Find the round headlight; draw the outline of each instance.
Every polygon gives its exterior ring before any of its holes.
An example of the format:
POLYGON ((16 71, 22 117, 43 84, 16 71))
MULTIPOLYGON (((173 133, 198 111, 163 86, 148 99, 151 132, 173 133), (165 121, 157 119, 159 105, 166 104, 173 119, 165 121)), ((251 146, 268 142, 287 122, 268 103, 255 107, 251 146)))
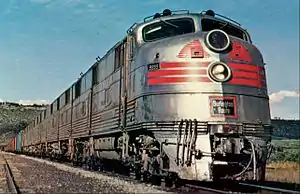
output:
POLYGON ((224 82, 228 81, 231 77, 231 71, 229 67, 224 63, 220 62, 216 62, 211 65, 210 66, 208 70, 209 75, 214 81, 219 82, 224 82))
POLYGON ((230 45, 230 39, 228 35, 223 31, 218 29, 214 29, 216 30, 212 30, 207 34, 206 38, 206 42, 209 48, 214 51, 219 52, 221 52, 227 49, 230 45))

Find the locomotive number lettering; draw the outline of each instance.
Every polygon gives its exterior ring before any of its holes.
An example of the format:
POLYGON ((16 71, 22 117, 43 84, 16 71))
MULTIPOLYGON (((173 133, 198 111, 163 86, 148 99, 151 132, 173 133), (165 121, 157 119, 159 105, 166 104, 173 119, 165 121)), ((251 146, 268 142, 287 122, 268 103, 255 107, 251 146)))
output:
POLYGON ((214 116, 219 116, 232 117, 236 117, 236 106, 235 97, 210 97, 211 115, 214 116))

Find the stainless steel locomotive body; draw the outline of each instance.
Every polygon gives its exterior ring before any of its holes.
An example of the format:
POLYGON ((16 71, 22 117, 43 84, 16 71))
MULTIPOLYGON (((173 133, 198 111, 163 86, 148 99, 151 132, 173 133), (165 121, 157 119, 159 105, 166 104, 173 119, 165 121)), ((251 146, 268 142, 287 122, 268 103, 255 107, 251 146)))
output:
MULTIPOLYGON (((57 145, 58 154, 65 153, 73 160, 81 160, 93 166, 99 163, 98 158, 117 159, 131 165, 138 176, 163 177, 168 180, 175 175, 182 179, 201 180, 210 180, 223 177, 237 179, 248 178, 262 181, 264 172, 270 138, 270 114, 263 58, 259 50, 252 44, 249 34, 232 20, 211 11, 193 14, 189 13, 173 14, 166 9, 163 14, 157 14, 152 20, 143 22, 130 28, 128 36, 94 64, 92 68, 85 74, 85 81, 79 80, 72 86, 64 104, 69 104, 67 108, 59 108, 58 124, 51 128, 56 130, 58 125, 58 140, 40 137, 45 144, 57 145), (62 142, 68 147, 62 151, 62 142), (83 88, 78 94, 78 87, 83 88)), ((27 149, 32 143, 26 142, 23 147, 27 149)), ((23 135, 29 137, 28 132, 23 135)))

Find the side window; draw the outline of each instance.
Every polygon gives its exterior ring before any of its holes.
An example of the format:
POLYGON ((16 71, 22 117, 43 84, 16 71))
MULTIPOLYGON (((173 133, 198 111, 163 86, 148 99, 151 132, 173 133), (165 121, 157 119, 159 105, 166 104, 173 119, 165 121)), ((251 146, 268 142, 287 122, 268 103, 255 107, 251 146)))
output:
POLYGON ((76 82, 75 87, 75 94, 74 99, 75 99, 79 97, 81 93, 81 79, 80 79, 76 82))
POLYGON ((60 109, 66 105, 65 100, 65 92, 59 97, 60 109))
POLYGON ((135 53, 133 52, 135 52, 136 42, 136 37, 135 36, 131 36, 130 43, 130 58, 132 58, 133 57, 135 53))
POLYGON ((57 111, 60 110, 60 98, 58 98, 57 101, 57 111))
POLYGON ((116 47, 115 52, 115 59, 114 70, 116 70, 122 66, 124 65, 126 59, 125 55, 126 57, 126 45, 127 41, 125 39, 120 45, 116 47))
POLYGON ((121 62, 120 61, 121 57, 120 59, 121 55, 120 57, 121 51, 121 47, 120 46, 122 45, 118 46, 115 50, 115 59, 114 70, 116 70, 121 66, 120 64, 121 62))
POLYGON ((92 86, 97 85, 99 83, 98 80, 98 69, 99 65, 97 62, 97 65, 96 63, 94 67, 93 65, 92 72, 92 86))
POLYGON ((68 104, 70 101, 70 89, 68 89, 67 91, 66 89, 65 96, 65 104, 68 104))

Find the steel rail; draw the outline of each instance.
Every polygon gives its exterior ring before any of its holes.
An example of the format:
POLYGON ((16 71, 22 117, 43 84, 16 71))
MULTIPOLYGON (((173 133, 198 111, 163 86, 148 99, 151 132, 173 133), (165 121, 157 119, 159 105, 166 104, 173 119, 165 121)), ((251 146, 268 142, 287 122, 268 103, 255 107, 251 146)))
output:
POLYGON ((300 194, 300 192, 298 191, 289 190, 285 189, 276 188, 267 186, 252 184, 246 183, 239 183, 240 185, 252 187, 259 188, 264 190, 268 190, 278 192, 287 193, 300 194))
POLYGON ((227 194, 231 192, 229 192, 225 191, 211 188, 202 186, 194 185, 190 184, 186 184, 183 186, 188 187, 195 189, 203 190, 212 192, 217 193, 227 194))
POLYGON ((13 194, 20 194, 20 193, 16 185, 15 181, 13 177, 12 172, 8 163, 6 159, 3 157, 5 163, 4 167, 5 165, 6 177, 7 183, 9 190, 10 193, 13 194))

